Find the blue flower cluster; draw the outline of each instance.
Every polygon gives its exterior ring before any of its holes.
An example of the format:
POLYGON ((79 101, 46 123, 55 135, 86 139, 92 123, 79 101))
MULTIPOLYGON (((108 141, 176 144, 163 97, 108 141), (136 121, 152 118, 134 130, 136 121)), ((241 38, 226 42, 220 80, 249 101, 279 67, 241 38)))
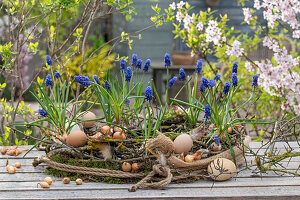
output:
POLYGON ((232 83, 235 88, 238 84, 238 82, 237 73, 233 72, 235 73, 232 73, 232 83))
POLYGON ((218 145, 216 146, 220 146, 220 137, 216 136, 214 140, 216 141, 214 142, 218 145))
POLYGON ((59 72, 55 72, 54 75, 55 78, 58 79, 61 77, 60 73, 59 72))
POLYGON ((186 80, 186 76, 185 72, 183 68, 180 68, 179 71, 180 79, 182 80, 186 80))
POLYGON ((166 52, 164 59, 165 63, 165 67, 170 67, 171 66, 171 62, 170 55, 167 53, 166 52))
POLYGON ((258 75, 253 75, 253 81, 252 85, 253 87, 257 87, 258 85, 258 75))
POLYGON ((144 72, 148 72, 151 62, 151 60, 149 59, 147 59, 144 65, 144 69, 143 67, 144 72))
POLYGON ((104 88, 107 90, 111 90, 111 86, 107 80, 106 80, 104 84, 104 88))
POLYGON ((46 77, 45 82, 46 86, 53 86, 53 82, 51 77, 52 76, 48 74, 46 77))
POLYGON ((43 117, 47 117, 48 116, 47 112, 42 109, 38 109, 39 114, 43 117))
POLYGON ((83 86, 90 86, 91 84, 91 82, 89 78, 85 76, 74 76, 74 80, 78 83, 83 86))
POLYGON ((145 94, 145 99, 149 101, 149 103, 152 99, 152 93, 153 95, 152 89, 149 85, 146 89, 145 94))
POLYGON ((205 110, 205 114, 204 117, 206 120, 210 120, 211 116, 211 109, 209 105, 206 105, 204 109, 205 110))
POLYGON ((132 66, 136 66, 137 64, 137 56, 138 55, 134 54, 132 56, 132 66))
POLYGON ((130 82, 131 80, 132 74, 131 67, 127 67, 127 70, 125 72, 125 81, 130 82))
POLYGON ((219 74, 215 75, 214 79, 215 81, 219 81, 221 77, 221 76, 222 75, 219 74))
POLYGON ((138 59, 136 64, 136 68, 141 69, 142 65, 142 60, 140 59, 138 59))
POLYGON ((125 59, 121 59, 120 64, 120 68, 123 72, 124 69, 125 71, 126 63, 125 59))
MULTIPOLYGON (((129 105, 130 104, 130 100, 129 99, 125 99, 127 100, 124 102, 124 105, 129 105)), ((121 97, 122 101, 124 99, 122 94, 121 97)))
POLYGON ((237 73, 238 67, 238 63, 236 60, 233 64, 232 69, 232 73, 237 73))
POLYGON ((227 81, 224 86, 223 92, 225 95, 228 94, 228 93, 230 89, 231 83, 228 81, 227 81))
POLYGON ((175 76, 171 79, 170 80, 168 84, 169 89, 170 88, 174 85, 177 80, 177 77, 175 76))
POLYGON ((46 58, 46 62, 49 66, 53 64, 51 59, 49 55, 47 55, 46 58))
POLYGON ((199 74, 201 72, 202 68, 202 59, 199 59, 197 62, 197 63, 196 67, 195 72, 199 74))
POLYGON ((97 75, 93 75, 93 79, 96 84, 100 85, 100 83, 97 75))

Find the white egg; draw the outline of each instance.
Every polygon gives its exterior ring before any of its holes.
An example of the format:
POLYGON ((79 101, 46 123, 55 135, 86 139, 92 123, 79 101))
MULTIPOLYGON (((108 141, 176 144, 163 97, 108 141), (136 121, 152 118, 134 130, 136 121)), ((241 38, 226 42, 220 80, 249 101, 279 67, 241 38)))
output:
POLYGON ((182 134, 182 135, 177 136, 175 140, 174 141, 175 153, 179 153, 178 154, 182 153, 186 153, 190 151, 192 149, 193 145, 193 141, 190 135, 186 134, 182 134))

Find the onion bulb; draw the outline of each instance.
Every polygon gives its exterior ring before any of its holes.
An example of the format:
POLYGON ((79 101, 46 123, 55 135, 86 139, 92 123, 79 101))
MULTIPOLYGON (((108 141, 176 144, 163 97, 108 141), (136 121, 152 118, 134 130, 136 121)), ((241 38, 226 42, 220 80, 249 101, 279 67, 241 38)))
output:
POLYGON ((38 186, 39 185, 43 188, 48 188, 51 186, 46 182, 41 182, 37 183, 37 188, 38 186))
POLYGON ((101 126, 101 131, 103 134, 112 135, 111 128, 108 126, 103 126, 102 128, 101 126))
POLYGON ((122 166, 122 170, 125 172, 127 172, 131 171, 131 167, 132 168, 130 163, 126 162, 123 162, 122 166))
POLYGON ((71 180, 70 179, 69 177, 64 177, 62 180, 63 183, 65 184, 69 184, 71 180))
POLYGON ((21 168, 21 164, 22 163, 18 162, 16 163, 15 164, 16 169, 17 168, 21 168))
POLYGON ((44 182, 48 183, 50 186, 53 182, 53 181, 51 177, 46 177, 44 180, 44 182))
POLYGON ((178 157, 180 160, 184 161, 184 156, 185 158, 184 153, 181 153, 178 157))
POLYGON ((187 157, 186 155, 184 161, 187 162, 193 162, 195 157, 196 156, 192 155, 188 154, 187 157))
POLYGON ((212 142, 211 149, 211 150, 215 152, 220 151, 221 151, 222 147, 220 143, 218 146, 215 142, 213 144, 212 142))
POLYGON ((7 153, 7 155, 12 156, 16 155, 16 150, 9 150, 7 153))
POLYGON ((115 132, 113 135, 113 139, 117 139, 124 140, 126 139, 126 135, 122 132, 115 132))
POLYGON ((10 165, 7 167, 6 168, 9 174, 14 174, 16 171, 15 167, 14 167, 10 165))
POLYGON ((7 148, 3 147, 3 149, 2 147, 0 151, 2 155, 5 155, 7 151, 7 148))
POLYGON ((82 183, 82 179, 78 178, 79 179, 75 179, 77 180, 75 181, 77 185, 81 185, 82 183))
POLYGON ((232 134, 233 132, 233 130, 230 126, 227 131, 227 133, 232 134))
POLYGON ((137 163, 133 163, 131 167, 133 171, 137 171, 139 168, 139 164, 137 163))

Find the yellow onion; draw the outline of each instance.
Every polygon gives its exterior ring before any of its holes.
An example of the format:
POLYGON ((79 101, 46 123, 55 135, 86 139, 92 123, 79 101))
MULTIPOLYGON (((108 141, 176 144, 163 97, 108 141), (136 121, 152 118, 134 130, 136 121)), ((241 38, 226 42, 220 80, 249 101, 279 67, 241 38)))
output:
POLYGON ((133 171, 137 171, 139 168, 139 164, 137 163, 133 163, 131 167, 133 171))
POLYGON ((38 186, 39 185, 43 188, 48 188, 51 186, 46 182, 41 182, 37 183, 37 188, 38 186))
POLYGON ((75 181, 77 185, 81 185, 82 183, 82 179, 78 178, 79 179, 75 179, 77 180, 75 181))
POLYGON ((62 180, 63 183, 65 184, 69 184, 71 180, 70 179, 69 177, 64 177, 62 180))
POLYGON ((104 126, 102 127, 101 128, 101 132, 104 134, 106 134, 110 136, 112 135, 111 128, 108 126, 104 126))
POLYGON ((44 182, 47 182, 50 186, 53 182, 53 181, 51 177, 46 177, 44 180, 44 182))
POLYGON ((18 162, 16 163, 15 164, 16 169, 17 168, 21 168, 21 164, 22 163, 18 162))
POLYGON ((3 147, 3 149, 2 147, 0 151, 2 155, 5 155, 7 151, 7 148, 3 147))
POLYGON ((127 172, 131 171, 131 167, 132 168, 130 163, 126 162, 123 162, 122 166, 122 170, 125 172, 127 172))
POLYGON ((7 167, 6 167, 9 174, 14 174, 16 171, 15 167, 14 167, 10 165, 7 167))
POLYGON ((189 155, 185 156, 184 161, 187 162, 193 162, 195 157, 194 155, 187 154, 189 155))
POLYGON ((122 132, 115 132, 113 135, 113 139, 117 139, 124 140, 126 139, 126 135, 122 132))

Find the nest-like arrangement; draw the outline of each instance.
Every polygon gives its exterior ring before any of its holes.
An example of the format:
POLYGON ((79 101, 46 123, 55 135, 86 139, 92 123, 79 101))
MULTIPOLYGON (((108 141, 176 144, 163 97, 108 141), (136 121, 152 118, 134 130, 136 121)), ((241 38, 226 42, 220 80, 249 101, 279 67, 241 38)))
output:
POLYGON ((49 148, 47 152, 47 156, 43 156, 35 161, 35 165, 42 162, 46 163, 50 168, 70 173, 81 174, 95 177, 109 177, 129 180, 128 182, 132 183, 137 182, 129 191, 134 191, 138 188, 161 188, 167 185, 171 182, 182 182, 198 180, 202 178, 210 178, 216 180, 221 173, 235 175, 237 169, 229 171, 223 167, 223 163, 217 163, 221 166, 214 166, 220 173, 218 174, 209 173, 209 167, 213 161, 219 158, 224 158, 236 162, 236 166, 244 163, 244 153, 251 140, 249 136, 244 137, 241 143, 236 143, 231 149, 227 148, 216 152, 205 150, 209 146, 202 141, 207 139, 200 129, 195 129, 189 134, 195 137, 202 137, 202 140, 194 140, 194 144, 191 151, 198 153, 200 152, 200 158, 191 162, 187 162, 179 155, 175 153, 175 146, 172 137, 177 137, 173 135, 168 136, 159 132, 157 137, 147 140, 129 138, 124 140, 116 140, 109 138, 104 138, 100 140, 89 139, 86 146, 77 148, 71 148, 68 146, 56 148, 49 148), (133 171, 127 171, 123 169, 123 163, 137 163, 139 167, 133 171), (63 157, 74 160, 71 162, 59 161, 54 159, 56 155, 63 155, 63 157), (103 163, 96 165, 91 165, 91 163, 103 163), (84 165, 83 163, 89 163, 84 165))

